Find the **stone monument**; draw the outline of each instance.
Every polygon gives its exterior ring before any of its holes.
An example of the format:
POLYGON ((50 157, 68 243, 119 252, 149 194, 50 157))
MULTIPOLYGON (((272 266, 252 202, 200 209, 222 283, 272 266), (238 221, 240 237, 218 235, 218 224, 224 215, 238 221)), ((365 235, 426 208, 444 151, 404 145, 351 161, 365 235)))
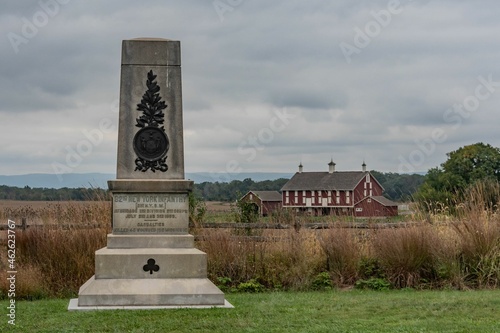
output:
POLYGON ((113 232, 107 236, 107 246, 95 252, 95 275, 80 287, 78 299, 71 300, 69 309, 169 307, 233 307, 224 299, 224 295, 207 277, 207 255, 194 247, 194 237, 188 233, 189 216, 188 193, 192 190, 193 182, 184 178, 183 124, 182 111, 180 41, 162 39, 142 38, 122 41, 122 56, 118 140, 117 179, 107 182, 112 195, 113 232))

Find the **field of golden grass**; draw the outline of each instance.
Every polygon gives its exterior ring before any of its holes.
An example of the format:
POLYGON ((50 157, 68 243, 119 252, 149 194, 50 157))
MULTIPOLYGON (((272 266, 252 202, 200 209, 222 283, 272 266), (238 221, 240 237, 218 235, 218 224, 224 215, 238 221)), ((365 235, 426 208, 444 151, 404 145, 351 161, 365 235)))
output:
MULTIPOLYGON (((0 219, 4 220, 8 219, 19 220, 15 222, 21 223, 21 219, 26 218, 30 224, 40 224, 47 222, 61 221, 64 217, 57 216, 57 214, 65 213, 66 217, 70 211, 76 215, 80 213, 85 217, 89 215, 84 212, 89 211, 97 211, 98 215, 90 220, 95 221, 99 217, 104 219, 103 223, 110 222, 110 213, 99 211, 110 209, 112 202, 102 201, 28 201, 6 200, 0 200, 0 219), (98 213, 105 213, 101 215, 98 213)), ((232 204, 227 202, 209 201, 204 204, 206 204, 207 213, 230 213, 232 208, 232 204)), ((75 215, 70 218, 74 220, 75 215)))
MULTIPOLYGON (((465 202, 456 207, 456 215, 423 212, 412 216, 414 223, 405 227, 384 229, 365 229, 347 228, 344 221, 332 221, 331 228, 315 230, 300 228, 277 230, 244 228, 208 229, 197 225, 190 230, 197 238, 196 246, 208 254, 208 273, 211 280, 225 290, 302 290, 355 287, 376 289, 395 288, 440 289, 496 288, 500 286, 500 215, 496 210, 498 204, 485 203, 481 188, 477 188, 465 202)), ((94 274, 94 252, 106 245, 106 236, 111 230, 111 203, 107 201, 89 202, 2 202, 0 206, 0 219, 6 224, 8 219, 20 221, 24 216, 29 223, 58 225, 62 228, 31 228, 16 231, 16 261, 18 273, 17 290, 19 297, 74 296, 82 284, 94 274), (67 224, 76 225, 88 224, 88 229, 62 227, 67 224)), ((0 296, 5 297, 7 288, 6 271, 6 250, 0 253, 0 296)), ((207 211, 217 214, 234 215, 234 207, 226 203, 207 203, 207 211)), ((297 218, 293 213, 283 213, 281 223, 293 226, 297 218)), ((5 249, 5 240, 0 244, 5 249)))

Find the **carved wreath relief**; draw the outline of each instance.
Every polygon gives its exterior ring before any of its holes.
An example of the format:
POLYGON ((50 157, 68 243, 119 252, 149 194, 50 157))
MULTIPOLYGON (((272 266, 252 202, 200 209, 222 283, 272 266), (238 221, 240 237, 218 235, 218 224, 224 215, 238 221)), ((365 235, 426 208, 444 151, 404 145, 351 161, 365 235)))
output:
POLYGON ((133 142, 133 147, 137 157, 135 161, 136 167, 134 171, 138 170, 144 172, 148 170, 165 172, 169 169, 166 163, 167 154, 169 147, 169 140, 164 128, 159 126, 164 123, 164 115, 163 110, 168 107, 159 95, 160 88, 155 80, 157 76, 150 70, 147 75, 147 82, 146 80, 147 89, 141 99, 141 103, 137 104, 137 110, 144 113, 136 119, 137 123, 136 126, 141 128, 134 137, 133 142))

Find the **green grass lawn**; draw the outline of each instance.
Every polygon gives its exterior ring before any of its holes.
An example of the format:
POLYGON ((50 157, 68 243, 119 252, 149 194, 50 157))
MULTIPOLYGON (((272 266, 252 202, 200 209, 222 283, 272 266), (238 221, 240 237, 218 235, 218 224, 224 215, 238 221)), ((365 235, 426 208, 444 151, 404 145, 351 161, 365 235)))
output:
POLYGON ((465 332, 491 333, 500 331, 500 290, 493 291, 391 291, 385 292, 363 291, 337 291, 297 293, 285 292, 250 294, 226 294, 227 299, 236 307, 232 309, 202 309, 146 310, 129 311, 125 310, 79 312, 67 312, 68 300, 17 301, 16 327, 7 324, 7 301, 0 301, 2 312, 0 327, 0 332, 121 332, 229 332, 326 332, 465 332))

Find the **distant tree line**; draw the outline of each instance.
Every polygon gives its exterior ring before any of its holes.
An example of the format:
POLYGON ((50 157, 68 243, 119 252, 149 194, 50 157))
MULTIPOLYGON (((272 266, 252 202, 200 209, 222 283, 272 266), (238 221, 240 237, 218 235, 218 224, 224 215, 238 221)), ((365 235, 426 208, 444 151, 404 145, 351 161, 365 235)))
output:
POLYGON ((68 201, 73 200, 78 201, 101 200, 108 200, 108 195, 107 190, 96 188, 62 188, 58 189, 50 188, 32 188, 28 186, 21 188, 2 185, 0 187, 0 200, 13 200, 36 201, 68 201))
POLYGON ((413 197, 419 188, 424 182, 425 176, 417 174, 408 174, 388 173, 384 173, 372 170, 371 174, 377 179, 384 189, 384 196, 392 200, 401 202, 408 201, 413 201, 413 197))
MULTIPOLYGON (((47 188, 32 188, 26 185, 24 188, 14 187, 10 187, 4 185, 0 187, 0 200, 52 201, 59 201, 74 200, 78 201, 93 200, 109 200, 109 194, 107 190, 98 188, 63 188, 59 189, 47 188)), ((203 182, 194 185, 194 195, 198 198, 207 201, 235 201, 251 190, 260 191, 279 191, 289 179, 282 178, 274 180, 254 181, 249 178, 242 180, 234 180, 230 182, 203 182)), ((383 173, 375 171, 370 171, 385 189, 384 195, 391 200, 402 201, 411 200, 412 196, 423 182, 424 177, 416 174, 411 175, 392 173, 383 173)))
POLYGON ((249 178, 247 178, 242 181, 238 180, 234 180, 228 183, 222 182, 204 182, 199 184, 195 184, 194 195, 208 201, 235 201, 251 190, 260 191, 279 191, 289 179, 282 178, 274 180, 268 180, 256 182, 249 178))

